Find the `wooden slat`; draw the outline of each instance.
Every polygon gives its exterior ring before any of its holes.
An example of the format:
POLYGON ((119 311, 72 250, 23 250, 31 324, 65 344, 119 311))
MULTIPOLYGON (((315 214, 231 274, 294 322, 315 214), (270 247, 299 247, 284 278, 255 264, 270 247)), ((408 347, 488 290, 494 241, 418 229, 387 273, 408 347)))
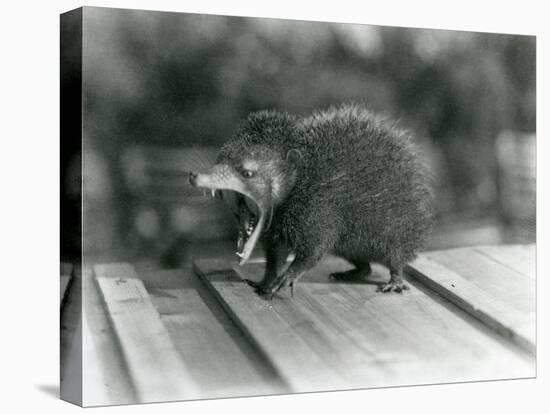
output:
POLYGON ((66 299, 67 293, 69 289, 71 280, 71 276, 64 275, 66 276, 60 276, 60 306, 63 307, 66 299))
POLYGON ((145 288, 130 265, 126 264, 94 265, 95 278, 98 284, 129 372, 136 391, 139 402, 147 402, 199 398, 200 394, 197 386, 188 374, 188 370, 174 346, 145 288))
MULTIPOLYGON (((305 275, 297 287, 295 297, 291 299, 283 294, 269 301, 258 297, 242 278, 258 278, 261 274, 260 264, 256 263, 239 267, 220 260, 202 260, 195 263, 196 270, 205 283, 212 290, 234 320, 271 362, 294 391, 324 390, 443 382, 522 377, 534 376, 534 359, 528 355, 437 294, 413 282, 410 290, 401 295, 379 293, 373 283, 338 283, 329 281, 328 274, 343 267, 342 262, 329 259, 305 275)), ((373 280, 387 279, 387 270, 375 265, 373 280)))
POLYGON ((208 306, 198 290, 186 288, 182 289, 156 289, 150 293, 154 303, 161 314, 162 320, 173 339, 175 345, 183 356, 190 373, 201 388, 204 398, 233 397, 284 393, 289 391, 269 368, 263 369, 262 361, 256 361, 254 349, 238 337, 240 333, 226 316, 226 326, 222 325, 218 315, 208 306))
POLYGON ((72 282, 72 286, 65 298, 61 311, 60 320, 61 324, 60 329, 60 393, 61 399, 80 405, 82 404, 83 394, 82 336, 82 308, 81 279, 80 275, 75 274, 72 282))
POLYGON ((218 265, 220 261, 212 261, 214 269, 203 262, 196 267, 197 274, 202 278, 235 322, 256 346, 259 351, 268 359, 275 368, 278 374, 293 391, 306 392, 324 390, 335 388, 346 388, 348 385, 345 380, 329 367, 326 360, 313 352, 301 338, 292 331, 281 317, 272 310, 272 304, 263 300, 253 293, 249 286, 245 283, 233 272, 222 264, 225 269, 220 271, 218 265))
POLYGON ((248 340, 231 320, 221 306, 190 268, 148 271, 142 268, 138 273, 144 283, 155 306, 175 345, 185 360, 191 375, 201 387, 204 398, 228 397, 273 394, 278 394, 289 391, 277 376, 272 367, 255 350, 248 340))
POLYGON ((62 262, 61 265, 60 288, 60 306, 63 307, 66 300, 66 297, 70 286, 72 270, 73 270, 73 265, 70 263, 62 262))
POLYGON ((535 310, 535 280, 507 266, 496 260, 491 256, 475 248, 460 248, 450 250, 429 252, 425 254, 426 257, 446 267, 468 281, 489 296, 511 308, 534 319, 535 310))
POLYGON ((83 380, 83 393, 82 404, 86 407, 106 405, 132 404, 138 400, 123 357, 119 348, 118 343, 100 294, 98 286, 94 281, 91 267, 85 266, 82 272, 82 363, 84 375, 83 380))
POLYGON ((109 374, 107 371, 101 369, 100 357, 96 348, 91 330, 86 317, 82 316, 82 344, 83 366, 83 382, 82 386, 83 392, 83 396, 82 407, 111 404, 117 404, 112 401, 108 387, 106 385, 108 381, 105 377, 109 374))
POLYGON ((511 340, 528 351, 535 353, 535 329, 534 318, 530 315, 519 312, 505 303, 496 299, 460 275, 454 272, 447 267, 433 260, 421 256, 405 269, 411 275, 427 286, 443 296, 488 326, 511 340))
POLYGON ((490 257, 494 260, 525 276, 535 280, 536 276, 536 246, 532 244, 530 245, 491 246, 481 246, 474 249, 475 250, 490 257))

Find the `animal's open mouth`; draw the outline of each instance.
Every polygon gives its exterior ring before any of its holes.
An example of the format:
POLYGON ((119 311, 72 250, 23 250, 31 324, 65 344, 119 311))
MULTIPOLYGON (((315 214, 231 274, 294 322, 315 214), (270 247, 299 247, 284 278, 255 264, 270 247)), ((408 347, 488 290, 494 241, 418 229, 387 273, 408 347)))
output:
POLYGON ((272 212, 272 208, 269 196, 265 199, 255 199, 242 184, 239 180, 231 180, 231 174, 227 173, 227 166, 221 165, 215 165, 210 172, 190 176, 190 182, 193 186, 210 190, 213 196, 220 196, 223 200, 231 209, 237 218, 238 224, 237 254, 240 258, 240 265, 244 264, 249 258, 254 248, 257 243, 264 228, 268 217, 269 218, 268 227, 271 220, 272 212))
POLYGON ((216 190, 215 194, 221 197, 225 203, 229 206, 236 218, 238 223, 238 234, 236 255, 240 257, 240 265, 244 264, 249 258, 263 231, 266 221, 266 214, 265 209, 249 196, 234 190, 224 189, 220 190, 216 190))
POLYGON ((245 247, 257 226, 260 214, 256 205, 250 198, 236 192, 237 205, 238 233, 237 250, 236 254, 243 259, 244 255, 245 247))

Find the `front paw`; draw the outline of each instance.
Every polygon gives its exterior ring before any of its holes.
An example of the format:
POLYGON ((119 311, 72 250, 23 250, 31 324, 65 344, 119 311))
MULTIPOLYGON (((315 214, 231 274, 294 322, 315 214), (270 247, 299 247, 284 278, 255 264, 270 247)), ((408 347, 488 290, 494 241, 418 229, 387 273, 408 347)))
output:
POLYGON ((271 300, 278 291, 287 286, 291 286, 291 294, 293 294, 293 285, 288 277, 282 275, 269 281, 264 283, 260 283, 252 281, 247 281, 250 286, 254 287, 257 294, 271 300))
POLYGON ((257 289, 261 287, 262 284, 263 283, 248 279, 244 279, 247 284, 257 290, 257 289))

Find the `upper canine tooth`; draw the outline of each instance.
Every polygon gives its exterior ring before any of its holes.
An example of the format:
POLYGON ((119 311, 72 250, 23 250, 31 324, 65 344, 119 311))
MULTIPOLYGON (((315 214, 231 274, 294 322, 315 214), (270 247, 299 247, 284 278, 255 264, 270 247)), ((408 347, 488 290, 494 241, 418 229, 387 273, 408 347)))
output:
POLYGON ((215 197, 215 191, 217 190, 213 189, 212 188, 211 193, 212 197, 215 197))

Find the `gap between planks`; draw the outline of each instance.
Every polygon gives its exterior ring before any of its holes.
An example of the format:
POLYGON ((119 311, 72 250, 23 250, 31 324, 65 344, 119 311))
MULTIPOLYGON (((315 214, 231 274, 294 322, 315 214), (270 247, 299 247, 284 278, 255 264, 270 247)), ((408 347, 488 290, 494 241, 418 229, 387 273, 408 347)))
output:
MULTIPOLYGON (((477 326, 478 320, 472 318, 469 323, 442 305, 440 301, 448 302, 437 295, 439 302, 414 287, 404 296, 378 294, 373 285, 363 284, 358 285, 310 282, 302 282, 297 298, 268 301, 258 297, 228 261, 218 260, 196 260, 195 271, 241 329, 295 392, 300 392, 440 382, 449 380, 458 381, 531 376, 531 359, 514 353, 515 349, 499 335, 488 332, 482 333, 477 326), (485 357, 483 364, 472 364, 481 354, 485 357), (505 359, 510 365, 500 370, 505 359), (411 317, 416 328, 410 330, 411 317)), ((318 280, 328 280, 328 266, 316 269, 318 280)))
POLYGON ((321 358, 310 350, 306 343, 297 335, 287 328, 286 324, 270 307, 269 303, 252 293, 250 287, 237 276, 232 269, 226 267, 227 262, 223 260, 196 261, 193 269, 223 307, 234 322, 253 344, 264 359, 270 363, 276 373, 293 392, 307 392, 349 388, 347 382, 341 377, 321 358), (285 358, 273 358, 272 355, 281 355, 285 358), (248 327, 252 326, 256 329, 253 333, 248 327))
POLYGON ((128 263, 94 265, 95 278, 129 372, 139 402, 150 402, 201 398, 199 388, 189 374, 185 364, 175 347, 167 331, 142 282, 128 263))

